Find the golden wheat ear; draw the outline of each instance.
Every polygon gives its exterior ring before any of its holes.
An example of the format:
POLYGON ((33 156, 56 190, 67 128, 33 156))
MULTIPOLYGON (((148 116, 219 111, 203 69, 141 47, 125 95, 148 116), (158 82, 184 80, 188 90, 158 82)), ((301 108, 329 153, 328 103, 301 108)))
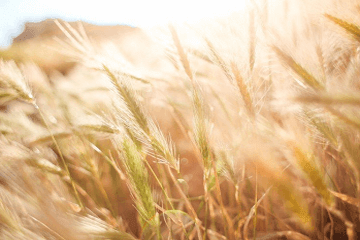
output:
POLYGON ((315 90, 324 90, 325 88, 322 83, 297 62, 288 54, 286 53, 278 47, 277 46, 273 46, 272 48, 274 52, 275 52, 282 62, 297 74, 301 77, 305 84, 306 84, 310 87, 315 90))
POLYGON ((356 25, 352 23, 346 21, 336 17, 329 14, 324 14, 325 17, 330 20, 334 23, 341 27, 343 29, 351 36, 357 41, 360 42, 360 28, 356 25))

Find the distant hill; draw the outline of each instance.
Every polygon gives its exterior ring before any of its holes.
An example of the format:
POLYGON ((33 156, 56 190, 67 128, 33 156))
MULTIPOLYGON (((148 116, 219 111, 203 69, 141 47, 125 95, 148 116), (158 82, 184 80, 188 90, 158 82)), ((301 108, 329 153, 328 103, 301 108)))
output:
MULTIPOLYGON (((13 39, 13 43, 18 43, 33 39, 45 39, 50 37, 56 36, 60 38, 64 38, 65 36, 61 30, 55 23, 54 19, 47 19, 40 22, 29 22, 25 23, 25 27, 23 32, 19 35, 13 39)), ((100 26, 91 24, 81 21, 75 22, 68 22, 72 28, 78 29, 80 23, 84 28, 88 36, 92 38, 99 39, 116 36, 120 34, 127 34, 133 32, 140 32, 141 30, 137 28, 124 25, 108 26, 100 26)), ((56 19, 60 22, 64 22, 62 20, 56 19)))
MULTIPOLYGON (((25 23, 25 27, 23 32, 13 39, 13 44, 6 50, 0 52, 0 57, 7 59, 12 59, 18 62, 23 62, 30 61, 34 62, 42 68, 46 73, 51 74, 54 70, 66 74, 76 65, 70 58, 61 53, 61 45, 58 40, 63 41, 67 41, 67 36, 56 24, 54 19, 48 19, 40 22, 29 22, 25 23)), ((142 67, 151 67, 151 61, 154 61, 153 54, 159 51, 153 51, 154 45, 149 36, 144 31, 139 28, 124 25, 108 26, 100 26, 78 21, 79 22, 67 22, 71 27, 77 31, 83 28, 91 43, 97 48, 106 42, 112 42, 124 56, 128 61, 135 65, 142 67)), ((70 32, 62 20, 57 20, 70 32)))

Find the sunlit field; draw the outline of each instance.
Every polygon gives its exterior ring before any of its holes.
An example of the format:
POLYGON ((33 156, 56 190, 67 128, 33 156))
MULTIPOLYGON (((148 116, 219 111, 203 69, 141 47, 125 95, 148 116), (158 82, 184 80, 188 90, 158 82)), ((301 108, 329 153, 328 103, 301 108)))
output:
POLYGON ((15 39, 11 47, 0 51, 0 239, 127 239, 198 239, 221 240, 253 239, 262 240, 358 239, 360 235, 360 52, 360 6, 355 0, 341 1, 279 1, 255 0, 249 2, 244 10, 228 16, 192 24, 173 24, 141 29, 129 27, 100 27, 85 23, 69 23, 59 20, 48 20, 51 31, 30 37, 22 35, 15 39))

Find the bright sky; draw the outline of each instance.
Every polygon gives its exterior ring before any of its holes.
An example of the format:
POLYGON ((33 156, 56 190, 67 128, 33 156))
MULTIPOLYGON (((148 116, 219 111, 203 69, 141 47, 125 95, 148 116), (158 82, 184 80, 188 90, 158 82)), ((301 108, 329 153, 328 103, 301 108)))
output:
POLYGON ((168 21, 184 21, 193 22, 205 18, 225 15, 238 10, 244 7, 246 0, 179 0, 175 1, 169 0, 120 0, 116 1, 112 0, 60 0, 56 1, 52 0, 0 0, 0 47, 4 47, 10 45, 13 38, 23 31, 22 26, 24 22, 29 21, 37 22, 49 18, 60 18, 67 21, 71 21, 82 20, 91 23, 103 25, 125 24, 135 26, 152 26, 158 24, 162 24, 168 21))

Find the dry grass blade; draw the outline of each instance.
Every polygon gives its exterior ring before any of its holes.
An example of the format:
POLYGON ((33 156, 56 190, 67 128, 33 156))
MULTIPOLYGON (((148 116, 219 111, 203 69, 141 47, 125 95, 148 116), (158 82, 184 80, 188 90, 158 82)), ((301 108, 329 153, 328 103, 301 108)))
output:
POLYGON ((138 240, 138 239, 129 234, 125 232, 113 231, 107 231, 103 233, 95 234, 98 236, 96 236, 99 240, 102 239, 120 240, 138 240))
POLYGON ((347 219, 347 218, 342 212, 337 209, 331 207, 326 209, 340 219, 345 225, 346 229, 346 233, 349 240, 355 240, 356 233, 355 231, 355 227, 353 223, 347 219))
POLYGON ((319 93, 317 94, 306 94, 295 97, 294 100, 299 101, 305 103, 314 103, 326 105, 349 105, 360 106, 360 96, 356 95, 345 94, 337 95, 325 93, 319 93))
POLYGON ((336 197, 340 199, 345 202, 357 207, 359 207, 360 205, 360 200, 352 197, 345 194, 340 193, 330 190, 328 191, 336 197))
POLYGON ((326 18, 327 18, 333 22, 341 27, 348 33, 356 40, 359 42, 360 42, 360 28, 356 25, 343 20, 333 16, 329 14, 324 14, 326 18))
POLYGON ((213 170, 215 181, 216 189, 216 193, 220 206, 224 221, 225 222, 227 223, 224 227, 227 237, 227 239, 232 240, 236 239, 235 238, 234 224, 228 212, 225 207, 222 197, 222 195, 219 180, 218 171, 214 161, 213 163, 213 170))
POLYGON ((310 238, 300 233, 293 231, 281 231, 283 232, 278 232, 266 234, 267 235, 257 238, 255 239, 257 240, 278 240, 282 239, 295 240, 310 240, 310 238))
POLYGON ((179 182, 172 173, 170 168, 168 166, 168 170, 171 178, 181 197, 185 202, 187 209, 190 213, 190 216, 194 219, 196 231, 197 233, 198 239, 202 239, 201 234, 201 230, 199 229, 203 228, 200 220, 198 217, 196 212, 188 198, 182 189, 179 183, 179 182))
POLYGON ((272 47, 272 48, 282 61, 289 67, 297 74, 300 76, 307 85, 315 90, 324 90, 324 88, 323 84, 319 81, 312 75, 308 72, 298 63, 290 56, 283 51, 279 48, 275 46, 272 47))
POLYGON ((250 224, 250 220, 255 216, 256 218, 256 213, 257 209, 260 204, 268 194, 270 191, 272 187, 269 187, 266 192, 261 196, 261 198, 256 201, 254 206, 251 208, 249 213, 244 224, 244 236, 245 240, 248 240, 248 225, 250 224))

